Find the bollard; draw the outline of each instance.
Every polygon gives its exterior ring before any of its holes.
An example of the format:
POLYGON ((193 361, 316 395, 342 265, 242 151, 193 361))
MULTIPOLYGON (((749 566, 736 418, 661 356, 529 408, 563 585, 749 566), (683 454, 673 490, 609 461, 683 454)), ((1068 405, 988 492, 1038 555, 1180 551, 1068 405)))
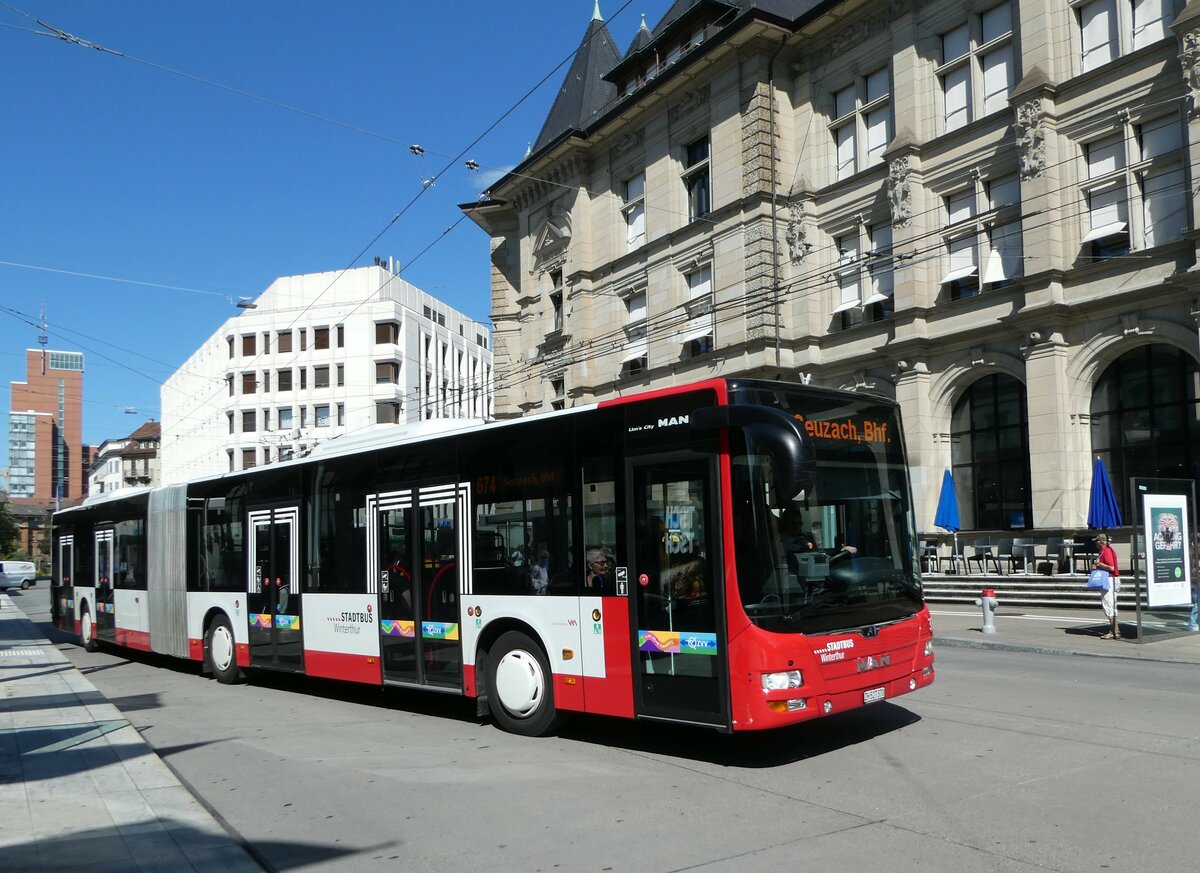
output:
POLYGON ((993 611, 999 605, 995 595, 994 589, 983 589, 981 597, 975 600, 975 604, 982 607, 983 621, 983 625, 981 631, 986 634, 991 633, 995 633, 996 630, 993 619, 993 611))

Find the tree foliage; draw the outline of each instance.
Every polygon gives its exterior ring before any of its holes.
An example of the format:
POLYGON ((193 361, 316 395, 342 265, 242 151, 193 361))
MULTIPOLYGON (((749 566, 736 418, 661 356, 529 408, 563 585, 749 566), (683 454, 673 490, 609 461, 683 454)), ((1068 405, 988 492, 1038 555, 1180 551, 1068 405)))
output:
POLYGON ((18 544, 20 529, 18 524, 12 514, 9 504, 6 502, 0 505, 0 555, 8 556, 11 550, 18 544))

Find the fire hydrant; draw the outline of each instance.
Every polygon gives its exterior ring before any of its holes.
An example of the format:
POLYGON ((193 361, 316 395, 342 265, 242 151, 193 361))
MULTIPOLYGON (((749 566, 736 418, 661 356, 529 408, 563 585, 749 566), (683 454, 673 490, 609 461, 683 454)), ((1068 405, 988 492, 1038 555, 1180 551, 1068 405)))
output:
POLYGON ((994 589, 983 589, 981 597, 975 600, 975 604, 982 607, 983 623, 981 630, 984 634, 991 633, 995 633, 996 630, 993 619, 993 612, 998 605, 994 589))

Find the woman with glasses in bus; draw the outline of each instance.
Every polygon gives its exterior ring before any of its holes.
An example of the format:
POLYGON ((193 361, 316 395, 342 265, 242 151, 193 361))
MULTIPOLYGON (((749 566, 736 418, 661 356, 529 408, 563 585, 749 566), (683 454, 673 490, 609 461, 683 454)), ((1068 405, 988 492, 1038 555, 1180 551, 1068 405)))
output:
POLYGON ((585 580, 585 588, 590 589, 606 590, 609 588, 612 563, 605 551, 601 548, 589 548, 586 553, 586 566, 587 574, 585 580))

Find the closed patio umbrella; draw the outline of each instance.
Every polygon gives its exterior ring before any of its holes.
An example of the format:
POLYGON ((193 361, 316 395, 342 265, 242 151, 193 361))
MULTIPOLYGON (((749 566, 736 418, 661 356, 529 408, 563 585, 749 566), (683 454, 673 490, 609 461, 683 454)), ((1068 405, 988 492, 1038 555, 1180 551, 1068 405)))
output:
POLYGON ((951 472, 947 469, 944 473, 940 495, 935 515, 934 524, 939 527, 952 532, 954 539, 953 554, 958 555, 957 542, 957 532, 961 529, 958 503, 951 472))

